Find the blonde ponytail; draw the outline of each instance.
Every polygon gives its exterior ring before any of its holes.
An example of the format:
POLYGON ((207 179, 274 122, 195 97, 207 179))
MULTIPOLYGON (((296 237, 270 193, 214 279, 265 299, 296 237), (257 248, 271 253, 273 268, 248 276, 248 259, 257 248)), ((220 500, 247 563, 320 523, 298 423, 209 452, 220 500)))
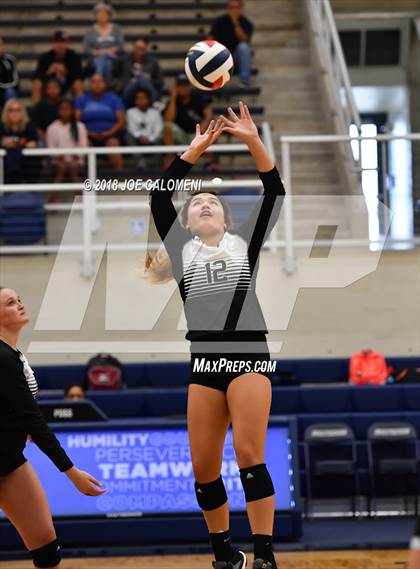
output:
POLYGON ((164 245, 162 244, 158 250, 157 250, 153 256, 149 250, 146 255, 144 278, 151 284, 165 284, 174 278, 172 270, 172 263, 164 245))

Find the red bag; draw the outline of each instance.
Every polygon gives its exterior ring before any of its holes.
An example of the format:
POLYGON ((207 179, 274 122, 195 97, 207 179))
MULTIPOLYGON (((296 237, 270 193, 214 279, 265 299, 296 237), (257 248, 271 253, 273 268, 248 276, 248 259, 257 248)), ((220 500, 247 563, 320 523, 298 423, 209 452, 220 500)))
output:
POLYGON ((370 384, 382 385, 386 383, 391 370, 387 365, 384 357, 382 353, 368 349, 354 353, 350 358, 349 379, 350 383, 355 385, 370 384))
POLYGON ((123 384, 123 369, 120 361, 116 358, 108 354, 99 354, 90 359, 87 365, 85 379, 85 388, 92 390, 117 390, 122 388, 123 384))

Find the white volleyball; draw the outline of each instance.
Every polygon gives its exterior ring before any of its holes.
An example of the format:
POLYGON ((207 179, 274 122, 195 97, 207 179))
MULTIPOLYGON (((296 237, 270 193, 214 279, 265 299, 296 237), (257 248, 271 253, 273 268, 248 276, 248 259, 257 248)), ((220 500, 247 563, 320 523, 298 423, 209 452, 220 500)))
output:
POLYGON ((197 88, 203 90, 210 91, 218 89, 224 86, 230 79, 234 64, 232 55, 226 47, 218 42, 213 40, 206 40, 196 43, 188 52, 185 59, 185 71, 188 78, 192 85, 197 88))

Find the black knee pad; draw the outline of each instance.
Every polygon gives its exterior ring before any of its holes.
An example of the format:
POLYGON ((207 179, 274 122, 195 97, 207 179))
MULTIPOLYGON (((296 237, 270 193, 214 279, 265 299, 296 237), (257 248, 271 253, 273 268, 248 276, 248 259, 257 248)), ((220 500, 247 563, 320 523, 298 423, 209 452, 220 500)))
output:
POLYGON ((225 487, 221 475, 217 480, 204 484, 195 483, 195 490, 198 504, 202 510, 207 511, 213 510, 219 508, 227 502, 227 496, 225 487))
POLYGON ((35 567, 44 569, 54 567, 60 563, 61 559, 60 547, 56 538, 54 541, 35 550, 30 551, 35 567))
POLYGON ((250 502, 273 496, 275 492, 272 480, 265 464, 260 464, 248 468, 240 469, 240 475, 245 495, 246 502, 250 502))

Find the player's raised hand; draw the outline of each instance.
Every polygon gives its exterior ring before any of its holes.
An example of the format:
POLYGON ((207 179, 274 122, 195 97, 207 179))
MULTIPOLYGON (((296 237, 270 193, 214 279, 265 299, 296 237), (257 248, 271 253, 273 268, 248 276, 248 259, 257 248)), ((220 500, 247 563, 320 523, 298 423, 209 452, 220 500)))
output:
POLYGON ((204 152, 207 148, 215 142, 221 133, 224 126, 223 122, 220 118, 216 120, 211 120, 208 127, 202 135, 201 132, 200 124, 196 124, 196 135, 189 146, 200 152, 204 152))
POLYGON ((248 107, 240 100, 239 105, 240 117, 235 113, 231 107, 226 108, 230 118, 228 118, 222 115, 220 117, 224 124, 222 131, 236 136, 246 143, 247 143, 259 137, 257 128, 250 114, 248 107))
POLYGON ((219 119, 210 121, 209 125, 205 132, 201 135, 201 129, 199 124, 196 125, 196 134, 189 147, 183 154, 181 158, 191 163, 195 163, 204 151, 210 146, 215 143, 217 139, 223 131, 224 125, 223 121, 220 117, 219 119))

